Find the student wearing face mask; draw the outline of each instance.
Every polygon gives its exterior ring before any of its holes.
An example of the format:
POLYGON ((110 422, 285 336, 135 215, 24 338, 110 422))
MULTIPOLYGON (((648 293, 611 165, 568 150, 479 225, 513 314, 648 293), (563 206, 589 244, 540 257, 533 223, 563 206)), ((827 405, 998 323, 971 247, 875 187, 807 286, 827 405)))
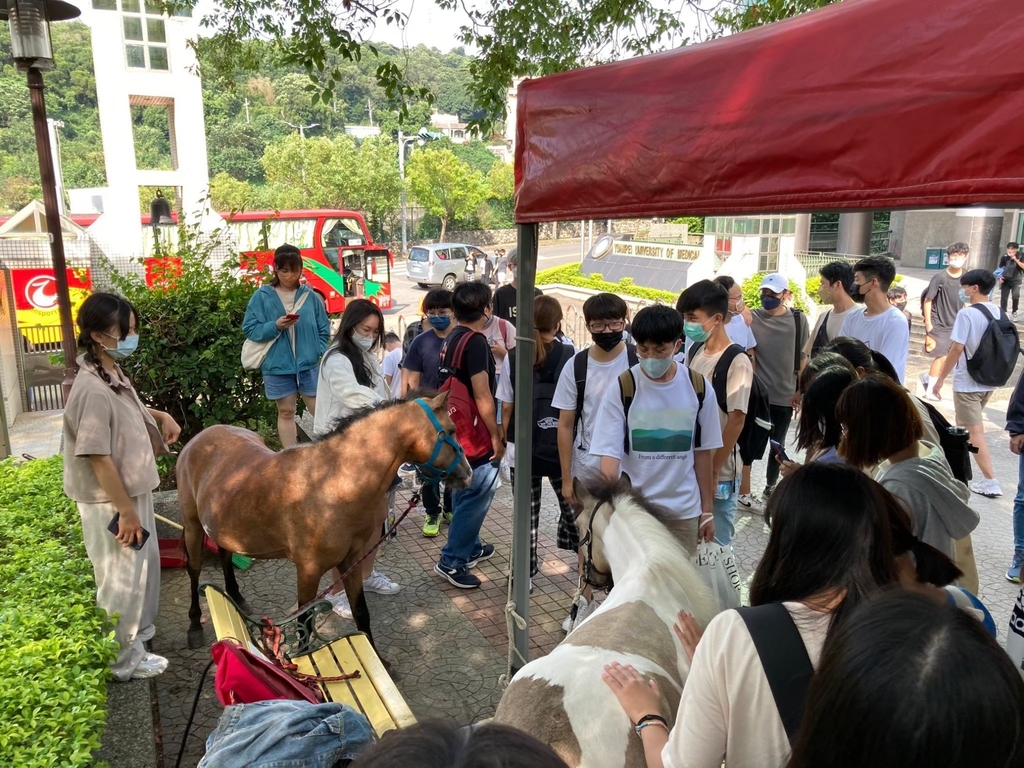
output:
POLYGON ((740 345, 734 343, 727 333, 729 295, 726 289, 716 282, 705 280, 696 283, 683 291, 676 306, 684 320, 684 336, 695 344, 687 356, 689 369, 702 375, 711 382, 720 417, 723 445, 713 454, 712 473, 716 481, 713 506, 715 542, 723 546, 730 546, 734 535, 738 485, 741 464, 737 443, 745 423, 753 380, 752 364, 740 345))
POLYGON ((78 505, 86 551, 94 569, 98 606, 111 616, 120 615, 112 631, 120 649, 110 668, 117 681, 153 677, 165 671, 168 659, 147 652, 144 643, 154 636, 160 593, 160 563, 156 536, 144 539, 143 531, 156 534, 152 491, 159 485, 156 456, 167 454, 166 444, 176 442, 181 430, 169 414, 144 407, 120 364, 135 350, 139 342, 136 311, 128 301, 111 293, 94 293, 82 303, 78 315, 79 373, 75 379, 64 411, 64 493, 78 505), (108 527, 116 516, 118 523, 114 535, 108 527))
MULTIPOLYGON (((389 391, 377 355, 383 346, 384 318, 379 308, 369 300, 357 299, 348 302, 339 328, 321 363, 317 383, 317 408, 314 419, 314 435, 318 437, 330 433, 339 420, 362 408, 371 407, 389 398, 389 391)), ((401 587, 382 573, 373 569, 375 555, 371 555, 362 565, 364 576, 364 591, 380 594, 395 594, 401 587)), ((327 598, 334 604, 334 612, 346 618, 353 618, 343 584, 338 584, 327 598)), ((387 513, 386 495, 376 511, 379 525, 383 526, 387 513)), ((337 569, 332 569, 331 577, 334 581, 341 576, 337 569)))
POLYGON ((820 315, 811 334, 804 351, 811 359, 820 352, 828 342, 840 335, 840 330, 846 317, 857 306, 851 295, 854 290, 854 270, 847 260, 838 260, 823 266, 819 271, 821 282, 818 298, 822 303, 831 307, 820 315))
MULTIPOLYGON (((751 361, 755 360, 757 343, 750 328, 752 314, 744 302, 741 286, 730 276, 723 275, 714 278, 713 282, 727 290, 729 298, 728 314, 725 324, 726 333, 729 339, 743 349, 751 361)), ((690 338, 685 336, 683 352, 676 358, 679 362, 686 364, 685 360, 695 342, 690 338)))
POLYGON ((714 538, 713 505, 715 488, 714 455, 723 446, 719 409, 711 386, 704 376, 686 368, 674 359, 680 348, 684 321, 677 310, 660 304, 639 310, 632 323, 632 333, 637 343, 638 364, 619 376, 617 392, 613 388, 599 405, 590 452, 600 458, 601 473, 612 480, 625 473, 650 501, 670 510, 674 518, 667 525, 671 533, 691 555, 699 542, 711 542, 714 538))
POLYGON ((922 310, 926 335, 924 351, 932 360, 928 373, 921 375, 920 380, 924 390, 923 394, 926 399, 937 400, 932 388, 933 381, 938 378, 951 345, 950 335, 957 315, 964 305, 959 299, 960 282, 970 250, 966 243, 958 242, 947 247, 948 268, 932 278, 922 296, 922 310))
POLYGON ((906 290, 900 286, 890 287, 887 293, 889 304, 899 310, 907 320, 908 330, 912 331, 912 317, 910 313, 907 309, 908 298, 906 290))
POLYGON ((870 257, 858 261, 854 267, 855 280, 852 297, 855 302, 864 306, 851 312, 844 321, 839 335, 858 339, 866 344, 868 348, 885 356, 893 366, 901 384, 905 381, 906 364, 909 352, 909 330, 903 313, 889 304, 887 293, 896 274, 893 262, 885 257, 870 257))
MULTIPOLYGON (((809 336, 809 325, 803 312, 789 309, 786 304, 792 297, 788 279, 776 272, 763 277, 760 290, 762 307, 754 311, 751 329, 758 343, 757 372, 767 390, 772 424, 770 437, 784 446, 793 414, 793 404, 797 396, 798 376, 806 361, 805 349, 809 336)), ((738 503, 748 509, 754 509, 756 502, 751 492, 751 466, 761 455, 743 456, 744 466, 738 503)), ((771 494, 779 477, 779 465, 770 454, 766 470, 766 486, 762 496, 766 500, 771 494)))

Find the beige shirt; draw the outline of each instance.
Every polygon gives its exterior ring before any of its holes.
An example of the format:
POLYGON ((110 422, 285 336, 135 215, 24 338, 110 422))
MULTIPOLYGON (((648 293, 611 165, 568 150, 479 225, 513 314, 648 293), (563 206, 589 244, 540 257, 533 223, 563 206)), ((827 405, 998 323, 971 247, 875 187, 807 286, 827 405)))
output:
MULTIPOLYGON (((738 612, 727 609, 712 620, 699 643, 683 690, 676 721, 662 755, 664 768, 720 768, 724 759, 727 768, 772 768, 785 765, 790 755, 790 745, 761 662, 746 626, 738 612)), ((828 613, 816 612, 799 603, 787 602, 785 606, 793 618, 813 666, 817 666, 831 617, 828 613)))
POLYGON ((100 485, 89 459, 93 455, 110 455, 128 495, 134 498, 153 490, 160 484, 155 457, 155 446, 162 446, 159 429, 151 414, 145 409, 127 378, 112 377, 113 385, 107 383, 100 376, 97 368, 80 357, 78 361, 80 368, 65 407, 64 420, 64 492, 72 500, 83 503, 103 503, 111 501, 100 485))
MULTIPOLYGON (((747 413, 753 378, 752 364, 745 353, 735 357, 729 367, 726 382, 726 396, 727 414, 718 409, 723 433, 728 420, 728 414, 738 410, 747 413)), ((709 355, 702 346, 694 356, 688 367, 704 376, 711 383, 715 368, 725 350, 709 355)), ((739 449, 735 445, 730 456, 723 466, 716 482, 727 482, 735 480, 739 475, 736 458, 739 449)), ((706 397, 716 398, 713 388, 707 390, 706 397)))

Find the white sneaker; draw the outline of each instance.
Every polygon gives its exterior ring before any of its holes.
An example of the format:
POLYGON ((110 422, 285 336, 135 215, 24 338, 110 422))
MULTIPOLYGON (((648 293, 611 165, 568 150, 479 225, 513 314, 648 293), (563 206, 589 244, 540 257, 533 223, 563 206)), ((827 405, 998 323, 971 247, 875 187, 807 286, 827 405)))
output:
POLYGON ((970 489, 973 493, 984 496, 988 498, 995 498, 1003 495, 997 479, 983 479, 974 481, 970 485, 970 489))
POLYGON ((333 595, 329 594, 325 597, 333 605, 333 612, 339 616, 346 619, 353 619, 353 615, 346 592, 340 592, 333 595))
POLYGON ((378 571, 373 571, 369 577, 363 581, 363 587, 365 592, 380 594, 395 594, 401 590, 401 586, 391 580, 385 575, 378 571))
POLYGON ((737 502, 746 511, 755 514, 763 514, 763 506, 762 502, 751 494, 742 494, 737 497, 737 502))
POLYGON ((158 676, 164 672, 167 668, 169 663, 167 659, 161 656, 151 653, 147 653, 131 675, 131 679, 146 679, 158 676))
POLYGON ((589 602, 581 598, 580 606, 578 607, 576 619, 572 626, 572 630, 579 628, 582 623, 591 615, 595 612, 598 607, 597 601, 592 598, 589 602))

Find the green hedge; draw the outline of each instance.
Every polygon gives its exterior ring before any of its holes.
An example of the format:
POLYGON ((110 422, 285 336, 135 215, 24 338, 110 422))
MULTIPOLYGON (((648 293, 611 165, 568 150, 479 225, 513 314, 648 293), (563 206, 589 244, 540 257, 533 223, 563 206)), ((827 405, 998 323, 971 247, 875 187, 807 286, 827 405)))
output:
POLYGON ((678 298, 677 293, 634 285, 630 278, 625 278, 618 283, 606 282, 599 273, 588 277, 582 274, 580 264, 576 263, 537 272, 536 285, 560 284, 635 297, 653 302, 659 301, 674 305, 678 298))
POLYGON ((99 747, 106 720, 106 683, 110 678, 109 665, 118 650, 104 613, 95 606, 95 587, 92 568, 85 554, 77 508, 63 493, 61 457, 14 465, 10 460, 0 464, 0 616, 0 766, 92 766, 92 753, 99 747))
MULTIPOLYGON (((767 272, 758 272, 743 282, 742 287, 744 302, 750 309, 761 308, 760 291, 760 284, 767 272)), ((804 289, 791 279, 789 285, 793 298, 793 306, 805 312, 808 308, 804 289)))

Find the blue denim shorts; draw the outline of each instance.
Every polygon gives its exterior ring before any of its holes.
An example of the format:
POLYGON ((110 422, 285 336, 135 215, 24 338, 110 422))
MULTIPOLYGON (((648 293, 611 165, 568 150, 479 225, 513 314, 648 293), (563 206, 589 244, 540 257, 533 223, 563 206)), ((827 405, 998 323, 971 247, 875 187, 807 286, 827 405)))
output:
POLYGON ((293 395, 297 392, 306 397, 315 397, 317 389, 317 368, 312 368, 300 372, 296 375, 277 375, 263 374, 265 393, 268 399, 275 401, 293 395))

